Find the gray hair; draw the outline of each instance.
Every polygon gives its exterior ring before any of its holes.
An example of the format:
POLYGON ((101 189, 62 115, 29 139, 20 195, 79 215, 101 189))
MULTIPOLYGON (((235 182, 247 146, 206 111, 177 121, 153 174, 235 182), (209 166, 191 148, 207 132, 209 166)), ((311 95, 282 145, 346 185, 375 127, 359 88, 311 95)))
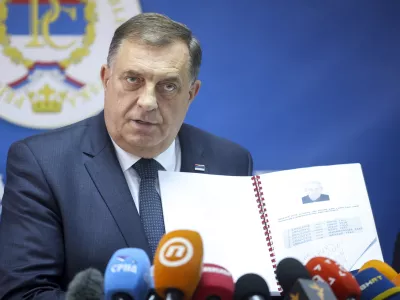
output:
POLYGON ((156 46, 165 46, 177 41, 183 41, 188 47, 190 57, 189 68, 192 83, 197 79, 200 69, 202 57, 202 50, 199 42, 192 34, 191 30, 184 24, 174 21, 163 15, 156 13, 142 13, 131 18, 118 27, 115 32, 110 45, 107 60, 108 67, 110 66, 117 53, 122 42, 127 39, 129 40, 142 42, 149 45, 156 46))

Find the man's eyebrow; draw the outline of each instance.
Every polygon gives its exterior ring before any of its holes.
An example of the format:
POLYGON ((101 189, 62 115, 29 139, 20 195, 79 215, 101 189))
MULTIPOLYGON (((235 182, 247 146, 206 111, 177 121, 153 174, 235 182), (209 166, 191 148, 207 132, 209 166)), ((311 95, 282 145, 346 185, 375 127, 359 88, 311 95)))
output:
POLYGON ((132 70, 127 70, 121 73, 123 74, 121 75, 126 76, 139 76, 141 75, 140 72, 132 70))
POLYGON ((180 76, 176 75, 168 75, 164 77, 161 81, 170 81, 181 82, 181 80, 180 76))
MULTIPOLYGON (((156 77, 159 77, 159 81, 163 82, 167 81, 171 81, 181 83, 182 81, 181 76, 178 75, 180 74, 171 74, 161 75, 160 73, 160 75, 156 77)), ((141 72, 133 70, 126 70, 121 73, 121 77, 127 77, 125 76, 136 77, 143 76, 143 74, 141 72)))

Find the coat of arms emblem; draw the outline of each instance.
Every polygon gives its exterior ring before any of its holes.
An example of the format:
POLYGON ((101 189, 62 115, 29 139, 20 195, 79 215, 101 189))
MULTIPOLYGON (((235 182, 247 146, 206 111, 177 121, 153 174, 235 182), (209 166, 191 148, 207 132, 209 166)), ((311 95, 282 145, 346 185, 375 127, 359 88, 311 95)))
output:
POLYGON ((106 0, 102 1, 80 0, 0 0, 0 117, 12 123, 22 126, 34 128, 54 128, 70 124, 95 114, 103 109, 103 96, 99 73, 101 64, 105 63, 109 44, 115 29, 126 20, 140 12, 139 4, 132 0, 106 0))

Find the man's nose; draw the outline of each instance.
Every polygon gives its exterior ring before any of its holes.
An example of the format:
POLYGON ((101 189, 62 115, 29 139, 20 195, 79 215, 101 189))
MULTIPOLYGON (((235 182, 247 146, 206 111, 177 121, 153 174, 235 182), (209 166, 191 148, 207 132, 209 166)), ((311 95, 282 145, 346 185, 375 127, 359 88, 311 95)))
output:
POLYGON ((145 110, 147 111, 151 111, 157 108, 158 107, 156 94, 155 91, 155 87, 147 87, 144 92, 139 98, 137 104, 145 110))

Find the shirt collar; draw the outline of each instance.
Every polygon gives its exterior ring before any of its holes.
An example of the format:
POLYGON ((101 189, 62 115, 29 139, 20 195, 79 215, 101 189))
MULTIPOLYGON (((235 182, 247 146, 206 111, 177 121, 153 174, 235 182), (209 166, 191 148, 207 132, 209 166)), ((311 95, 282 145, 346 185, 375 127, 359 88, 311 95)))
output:
MULTIPOLYGON (((175 148, 176 141, 174 140, 168 148, 163 152, 156 157, 154 159, 163 166, 166 171, 174 171, 176 163, 176 146, 175 148)), ((127 152, 117 145, 111 137, 110 137, 113 144, 116 150, 116 154, 120 164, 123 171, 124 172, 131 168, 137 161, 142 158, 127 152)))

